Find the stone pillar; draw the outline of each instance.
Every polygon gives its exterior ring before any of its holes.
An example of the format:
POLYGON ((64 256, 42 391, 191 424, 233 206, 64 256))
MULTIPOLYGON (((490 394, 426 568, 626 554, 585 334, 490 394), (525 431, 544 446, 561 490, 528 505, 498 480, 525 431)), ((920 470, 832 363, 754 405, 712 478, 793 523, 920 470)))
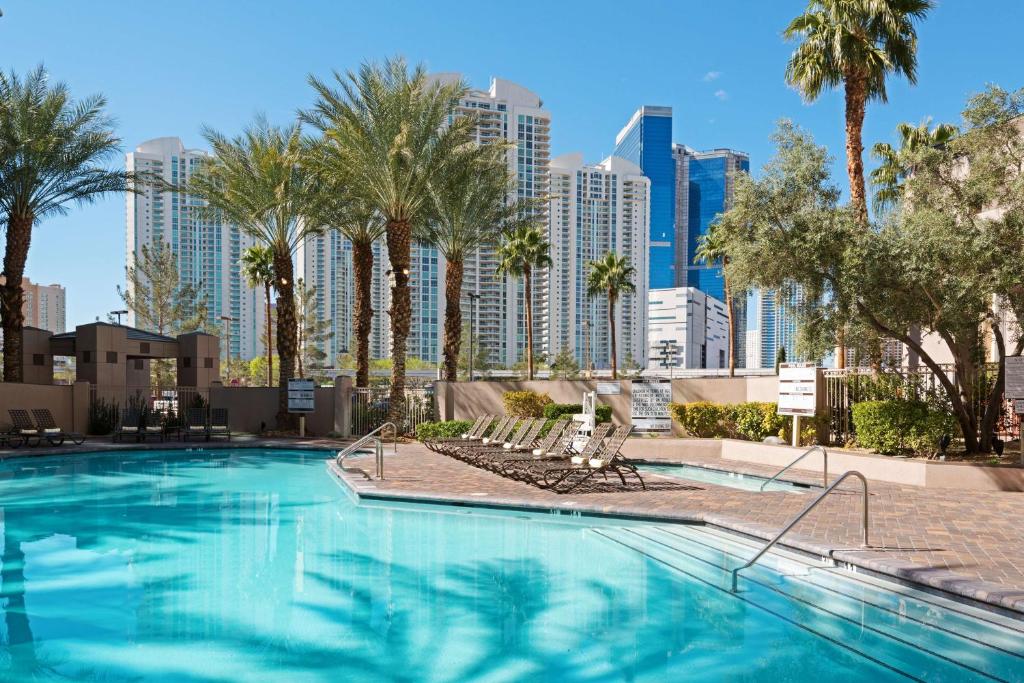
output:
POLYGON ((90 393, 90 382, 78 380, 71 386, 72 396, 72 430, 84 434, 87 432, 88 424, 89 406, 91 398, 90 393))
POLYGON ((53 357, 50 347, 50 339, 52 335, 49 331, 27 326, 23 330, 23 347, 22 351, 23 373, 23 382, 29 384, 38 384, 49 385, 53 383, 53 357))
POLYGON ((216 380, 220 379, 220 363, 219 337, 201 332, 194 332, 177 336, 178 346, 177 369, 178 385, 184 387, 194 387, 199 390, 205 390, 216 380))
POLYGON ((334 387, 334 430, 344 438, 351 436, 352 420, 352 395, 353 381, 350 376, 335 376, 334 387))

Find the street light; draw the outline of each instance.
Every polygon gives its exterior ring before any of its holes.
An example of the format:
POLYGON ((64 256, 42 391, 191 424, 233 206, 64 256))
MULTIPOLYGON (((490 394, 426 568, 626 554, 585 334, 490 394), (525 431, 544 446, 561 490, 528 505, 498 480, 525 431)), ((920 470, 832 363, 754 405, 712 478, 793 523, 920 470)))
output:
MULTIPOLYGON (((123 310, 119 310, 111 311, 109 315, 117 316, 117 325, 121 325, 121 316, 123 315, 127 316, 130 311, 122 309, 123 310)), ((2 16, 2 12, 0 12, 0 16, 2 16)))
POLYGON ((474 381, 474 359, 475 321, 476 303, 481 295, 474 293, 466 293, 470 300, 471 308, 469 358, 469 381, 474 381))

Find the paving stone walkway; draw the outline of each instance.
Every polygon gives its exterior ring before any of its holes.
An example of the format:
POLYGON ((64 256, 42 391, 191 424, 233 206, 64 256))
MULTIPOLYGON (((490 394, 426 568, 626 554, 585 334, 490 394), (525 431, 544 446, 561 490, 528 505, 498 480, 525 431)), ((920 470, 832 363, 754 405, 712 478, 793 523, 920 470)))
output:
MULTIPOLYGON (((870 549, 861 549, 862 498, 859 482, 848 480, 785 537, 785 545, 1024 613, 1024 492, 966 492, 870 482, 870 549)), ((428 450, 420 444, 400 445, 398 454, 386 454, 385 481, 368 481, 354 470, 341 475, 362 496, 580 510, 588 512, 702 522, 763 538, 770 538, 806 505, 813 493, 756 492, 653 475, 647 476, 648 491, 631 482, 626 491, 618 481, 599 484, 586 491, 559 495, 502 477, 428 450)), ((774 474, 774 468, 722 460, 716 457, 689 457, 669 460, 753 474, 774 474)), ((820 473, 795 470, 785 478, 820 485, 820 473)), ((371 460, 346 462, 346 469, 365 468, 372 474, 371 460)))

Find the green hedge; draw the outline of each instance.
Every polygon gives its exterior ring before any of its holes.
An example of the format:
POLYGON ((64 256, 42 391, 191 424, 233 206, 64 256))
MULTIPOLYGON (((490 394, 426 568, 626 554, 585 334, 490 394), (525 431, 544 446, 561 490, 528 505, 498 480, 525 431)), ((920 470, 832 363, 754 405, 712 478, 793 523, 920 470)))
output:
MULTIPOLYGON (((582 404, 562 404, 552 403, 544 406, 543 412, 543 416, 551 420, 556 420, 560 417, 565 416, 571 416, 582 412, 582 404)), ((610 405, 599 404, 595 406, 595 415, 597 423, 604 423, 611 422, 612 414, 612 409, 610 405)))
POLYGON ((503 402, 506 414, 517 417, 544 417, 544 411, 546 406, 553 402, 548 395, 532 391, 510 391, 503 394, 503 402))
POLYGON ((956 434, 957 426, 951 415, 945 411, 934 408, 922 401, 895 400, 860 401, 852 406, 853 421, 857 445, 887 455, 906 453, 928 455, 938 450, 938 442, 943 434, 956 434))
POLYGON ((421 441, 442 438, 456 438, 467 432, 475 422, 467 420, 451 420, 445 421, 424 422, 417 425, 416 432, 416 438, 421 441))
POLYGON ((671 415, 680 425, 687 435, 699 438, 735 438, 756 441, 760 441, 769 436, 781 436, 784 432, 788 419, 777 414, 777 404, 770 402, 748 402, 737 404, 720 404, 704 401, 683 404, 673 403, 669 406, 671 415))

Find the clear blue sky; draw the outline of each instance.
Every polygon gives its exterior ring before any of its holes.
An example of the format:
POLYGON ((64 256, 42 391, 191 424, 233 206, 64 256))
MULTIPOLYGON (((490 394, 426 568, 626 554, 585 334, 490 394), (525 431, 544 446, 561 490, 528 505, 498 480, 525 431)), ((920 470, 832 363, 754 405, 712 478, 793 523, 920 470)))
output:
MULTIPOLYGON (((589 161, 598 161, 612 151, 614 136, 639 104, 672 105, 676 140, 696 148, 729 147, 749 152, 754 173, 771 154, 768 137, 777 119, 787 116, 807 128, 836 155, 836 174, 843 174, 842 99, 838 92, 807 106, 783 82, 783 68, 793 46, 781 41, 781 30, 805 5, 801 0, 648 0, 644 2, 521 0, 499 5, 476 2, 396 2, 175 0, 168 2, 96 0, 0 0, 0 68, 23 72, 41 62, 77 95, 105 93, 126 151, 148 138, 177 135, 189 146, 201 146, 201 124, 235 133, 259 111, 282 123, 311 102, 306 74, 324 75, 398 53, 438 71, 461 71, 473 87, 486 87, 492 75, 513 80, 539 93, 553 117, 552 153, 581 150, 589 161)), ((930 116, 955 121, 966 97, 991 81, 1010 89, 1024 86, 1024 58, 1020 51, 1024 3, 1020 0, 942 0, 920 30, 919 85, 892 82, 889 103, 869 106, 864 141, 889 140, 897 122, 930 116)), ((34 281, 63 283, 68 289, 68 325, 73 327, 121 306, 114 287, 124 282, 124 197, 113 197, 37 226, 26 272, 34 281)))

